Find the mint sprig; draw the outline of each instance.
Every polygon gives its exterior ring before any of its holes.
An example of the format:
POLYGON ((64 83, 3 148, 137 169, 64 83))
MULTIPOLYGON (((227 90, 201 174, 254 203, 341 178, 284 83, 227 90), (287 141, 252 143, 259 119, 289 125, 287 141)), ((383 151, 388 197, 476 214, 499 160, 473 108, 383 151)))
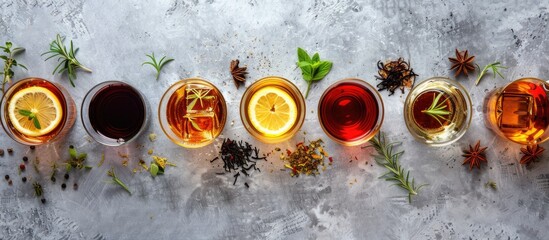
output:
POLYGON ((28 120, 32 121, 36 129, 41 129, 41 127, 40 123, 38 119, 38 116, 34 113, 28 110, 19 109, 21 110, 18 111, 20 115, 28 117, 28 120))
POLYGON ((311 85, 313 82, 321 80, 329 73, 332 67, 332 62, 328 61, 321 61, 318 53, 315 53, 312 58, 309 55, 306 51, 301 48, 298 48, 297 51, 298 56, 298 60, 297 65, 302 69, 302 75, 304 79, 307 83, 307 89, 305 98, 307 98, 311 85))

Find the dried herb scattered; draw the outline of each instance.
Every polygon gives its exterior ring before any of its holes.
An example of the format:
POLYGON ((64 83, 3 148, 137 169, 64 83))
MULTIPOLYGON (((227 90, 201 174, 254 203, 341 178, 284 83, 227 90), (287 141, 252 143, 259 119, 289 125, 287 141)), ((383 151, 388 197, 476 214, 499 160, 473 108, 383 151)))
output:
POLYGON ((220 158, 223 162, 223 167, 226 173, 237 172, 233 176, 234 178, 233 185, 235 185, 237 180, 241 173, 248 178, 250 175, 250 171, 252 170, 261 172, 257 165, 257 161, 266 160, 266 156, 259 156, 259 149, 253 146, 247 142, 232 140, 227 138, 223 142, 218 157, 216 157, 209 162, 213 163, 220 158))
POLYGON ((70 42, 70 47, 68 51, 63 42, 65 38, 57 34, 56 39, 50 43, 50 50, 41 55, 50 55, 44 60, 46 61, 52 58, 57 57, 57 61, 60 62, 54 70, 53 74, 57 73, 61 74, 66 72, 68 74, 69 80, 72 86, 75 87, 73 80, 77 79, 76 70, 81 69, 88 72, 92 72, 92 70, 88 68, 83 65, 77 60, 75 56, 79 49, 78 48, 74 49, 72 39, 70 42))
POLYGON ((246 79, 246 74, 248 74, 246 65, 245 67, 239 67, 239 61, 237 58, 236 60, 232 60, 230 64, 230 72, 232 76, 234 83, 238 89, 241 83, 244 84, 246 79))
POLYGON ((410 182, 410 172, 403 169, 399 162, 399 158, 404 152, 404 150, 393 154, 394 146, 400 144, 399 142, 387 142, 384 132, 379 132, 376 136, 369 141, 371 145, 365 148, 372 147, 376 150, 377 154, 372 155, 378 165, 385 167, 388 171, 380 177, 388 181, 394 181, 396 186, 400 187, 408 192, 408 199, 411 204, 412 197, 418 194, 419 190, 428 184, 422 184, 418 186, 415 185, 415 179, 412 178, 410 182))
POLYGON ((468 76, 468 72, 471 71, 471 72, 475 70, 475 66, 473 64, 475 57, 476 56, 469 56, 468 54, 468 50, 462 51, 457 50, 459 49, 455 49, 456 58, 449 58, 449 60, 452 64, 450 70, 455 70, 455 77, 456 77, 462 73, 466 76, 468 76))
POLYGON ((320 57, 318 53, 315 53, 311 58, 306 51, 301 48, 298 48, 297 51, 298 56, 298 60, 297 65, 302 71, 302 75, 304 79, 307 83, 307 87, 306 94, 305 98, 307 98, 310 90, 311 85, 313 82, 322 80, 331 70, 333 64, 329 61, 324 60, 320 60, 320 57))
POLYGON ((545 149, 542 147, 536 144, 537 145, 528 145, 527 147, 523 147, 519 150, 524 154, 520 160, 520 164, 524 164, 528 165, 533 162, 538 161, 540 158, 545 149))
MULTIPOLYGON (((296 144, 296 149, 292 151, 288 149, 286 150, 286 154, 281 154, 281 160, 286 161, 285 167, 291 170, 290 175, 298 177, 300 174, 311 175, 316 175, 320 174, 319 167, 322 167, 322 171, 326 169, 324 159, 330 156, 325 151, 322 145, 323 141, 319 138, 318 140, 312 141, 307 145, 302 142, 296 144)), ((328 164, 331 165, 331 162, 328 164)))
POLYGON ((159 75, 161 71, 161 70, 165 65, 166 64, 174 60, 175 59, 170 58, 166 59, 166 56, 162 57, 158 62, 156 59, 153 52, 151 55, 147 54, 145 55, 150 58, 150 62, 146 62, 142 63, 142 66, 147 64, 152 66, 156 71, 156 80, 160 79, 159 78, 159 75))
POLYGON ((84 153, 78 153, 72 144, 69 147, 69 151, 70 159, 65 163, 66 167, 66 171, 69 172, 74 168, 79 169, 91 169, 94 167, 85 164, 86 159, 88 154, 84 153))
POLYGON ((382 80, 377 86, 379 91, 387 90, 391 93, 388 95, 393 95, 396 89, 400 88, 403 94, 405 87, 412 88, 414 84, 415 78, 417 75, 410 66, 408 62, 405 61, 401 58, 399 58, 395 61, 388 61, 385 63, 378 61, 377 65, 378 69, 378 75, 380 76, 375 76, 377 80, 382 80))
POLYGON ((480 140, 477 142, 474 147, 470 145, 469 146, 469 150, 463 150, 463 155, 461 156, 465 157, 465 159, 462 165, 469 164, 469 169, 472 170, 474 166, 480 169, 480 167, 482 162, 486 162, 487 164, 487 159, 485 155, 485 151, 488 147, 481 147, 480 144, 480 140))
POLYGON ((12 148, 8 148, 7 151, 9 155, 12 155, 14 151, 12 148))
MULTIPOLYGON (((483 76, 491 69, 495 80, 497 74, 498 75, 503 79, 504 79, 504 77, 499 70, 500 69, 507 69, 507 67, 501 66, 501 63, 499 62, 495 62, 485 66, 479 74, 479 75, 475 83, 475 85, 478 85, 483 76)), ((477 66, 480 70, 480 66, 477 65, 477 66)))
POLYGON ((34 182, 33 185, 33 189, 34 187, 35 194, 37 197, 41 197, 43 194, 43 189, 41 184, 37 182, 34 182))
POLYGON ((150 163, 150 167, 148 167, 148 169, 151 175, 154 177, 160 174, 164 174, 165 170, 165 169, 167 166, 171 166, 176 167, 176 164, 170 162, 165 158, 157 156, 152 156, 153 161, 150 163))
POLYGON ((17 66, 26 70, 28 70, 27 67, 22 64, 17 62, 15 58, 15 55, 24 51, 25 49, 20 47, 16 47, 12 49, 12 44, 11 42, 7 42, 6 41, 5 46, 0 46, 0 49, 7 55, 4 55, 0 56, 0 58, 4 60, 4 65, 3 72, 0 72, 0 75, 3 75, 2 88, 2 93, 4 93, 5 89, 5 85, 11 82, 12 77, 13 79, 14 73, 12 67, 17 66))
POLYGON ((111 169, 107 171, 107 175, 112 178, 112 183, 116 184, 123 188, 125 190, 131 195, 132 195, 131 191, 129 189, 126 184, 123 183, 116 175, 113 167, 111 167, 111 169))
POLYGON ((485 185, 486 188, 488 188, 488 187, 494 190, 497 190, 497 184, 493 181, 488 181, 485 185))

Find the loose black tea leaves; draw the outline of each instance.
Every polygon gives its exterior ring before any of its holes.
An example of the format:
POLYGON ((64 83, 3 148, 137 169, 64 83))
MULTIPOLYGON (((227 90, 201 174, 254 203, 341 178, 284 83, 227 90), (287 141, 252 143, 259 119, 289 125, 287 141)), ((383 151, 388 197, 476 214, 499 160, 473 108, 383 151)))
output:
MULTIPOLYGON (((233 185, 235 185, 238 179, 241 174, 249 178, 251 169, 252 170, 261 172, 257 165, 257 161, 266 160, 265 155, 259 157, 259 150, 247 142, 233 140, 229 139, 225 139, 222 144, 219 154, 219 157, 216 157, 209 162, 213 163, 220 158, 223 162, 223 167, 226 173, 236 172, 233 176, 234 178, 233 185)), ((245 185, 249 186, 246 182, 245 185)))
POLYGON ((401 58, 397 59, 399 60, 393 61, 388 61, 385 63, 380 62, 379 60, 377 64, 379 76, 375 76, 377 80, 382 80, 377 85, 379 91, 387 90, 391 93, 388 95, 393 95, 396 89, 400 88, 403 94, 405 87, 412 88, 414 83, 415 77, 418 76, 413 70, 408 63, 401 58))

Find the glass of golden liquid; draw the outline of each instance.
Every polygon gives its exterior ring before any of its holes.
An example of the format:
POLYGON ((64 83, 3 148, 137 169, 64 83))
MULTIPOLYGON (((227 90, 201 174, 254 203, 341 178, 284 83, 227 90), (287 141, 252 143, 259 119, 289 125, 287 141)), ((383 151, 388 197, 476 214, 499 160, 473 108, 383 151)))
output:
POLYGON ((467 130, 470 124, 472 116, 472 104, 468 93, 462 85, 450 79, 443 77, 433 77, 422 82, 412 89, 405 102, 404 109, 404 116, 407 128, 414 137, 421 142, 431 146, 444 146, 453 143, 463 136, 467 130))
POLYGON ((272 76, 263 78, 249 86, 243 95, 240 105, 240 113, 243 124, 247 130, 252 136, 265 143, 275 143, 284 141, 294 136, 301 127, 304 121, 305 115, 305 102, 298 88, 289 81, 281 77, 272 76))
POLYGON ((158 111, 160 124, 163 131, 174 143, 186 148, 197 148, 205 146, 213 142, 217 136, 219 136, 223 129, 226 121, 227 111, 225 100, 221 92, 212 84, 206 80, 195 78, 188 78, 180 81, 172 85, 163 95, 160 102, 158 111))
POLYGON ((501 88, 493 90, 485 97, 483 111, 485 118, 485 124, 497 134, 514 142, 525 145, 538 144, 549 139, 549 133, 547 130, 549 126, 549 100, 548 96, 549 90, 549 83, 540 79, 534 78, 522 78, 512 82, 501 88))
POLYGON ((0 109, 2 125, 8 135, 17 142, 27 145, 39 145, 59 139, 65 135, 72 127, 75 121, 76 109, 74 101, 66 90, 61 85, 39 78, 26 78, 17 82, 6 91, 3 97, 0 109))

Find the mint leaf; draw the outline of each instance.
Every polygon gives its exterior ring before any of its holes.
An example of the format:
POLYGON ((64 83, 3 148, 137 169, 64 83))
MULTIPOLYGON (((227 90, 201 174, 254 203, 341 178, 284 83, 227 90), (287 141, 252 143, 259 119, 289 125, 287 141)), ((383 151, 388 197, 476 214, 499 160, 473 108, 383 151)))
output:
POLYGON ((69 153, 70 157, 74 159, 77 158, 77 151, 73 148, 69 148, 69 153))
POLYGON ((33 113, 31 111, 25 110, 21 110, 17 111, 20 112, 18 113, 24 116, 29 116, 33 113))
POLYGON ((320 58, 318 53, 315 53, 312 58, 312 62, 315 63, 320 61, 320 58))
POLYGON ((308 64, 309 65, 305 65, 301 67, 300 67, 302 71, 302 75, 305 80, 307 81, 311 81, 313 78, 313 74, 314 74, 312 65, 308 64))
POLYGON ((149 170, 151 174, 153 177, 157 176, 159 169, 158 165, 154 163, 151 163, 149 170))
POLYGON ((41 129, 41 126, 39 122, 37 117, 35 116, 31 119, 33 119, 33 123, 35 127, 35 128, 40 129, 41 129))
POLYGON ((299 47, 297 51, 298 55, 298 61, 300 62, 304 61, 309 62, 311 62, 311 58, 310 57, 306 51, 300 48, 299 47))
POLYGON ((319 64, 318 69, 315 74, 312 80, 314 81, 318 81, 322 79, 330 72, 332 67, 332 63, 328 61, 322 61, 320 65, 319 64))

